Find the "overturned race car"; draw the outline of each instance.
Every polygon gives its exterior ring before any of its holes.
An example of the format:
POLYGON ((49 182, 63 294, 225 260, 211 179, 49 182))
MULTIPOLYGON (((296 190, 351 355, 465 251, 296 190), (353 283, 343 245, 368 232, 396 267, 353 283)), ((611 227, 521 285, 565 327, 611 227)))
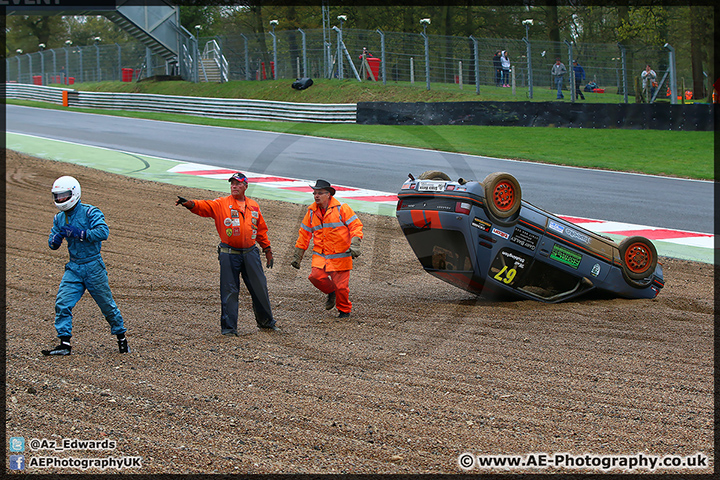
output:
POLYGON ((522 200, 520 185, 512 174, 499 172, 490 174, 481 182, 460 180, 452 181, 444 172, 431 171, 422 173, 416 180, 411 173, 400 190, 396 213, 401 229, 426 272, 462 289, 489 298, 518 297, 552 303, 570 299, 597 289, 625 298, 655 298, 664 284, 662 266, 658 263, 657 250, 649 239, 638 236, 627 237, 618 244, 611 239, 578 226, 522 200))

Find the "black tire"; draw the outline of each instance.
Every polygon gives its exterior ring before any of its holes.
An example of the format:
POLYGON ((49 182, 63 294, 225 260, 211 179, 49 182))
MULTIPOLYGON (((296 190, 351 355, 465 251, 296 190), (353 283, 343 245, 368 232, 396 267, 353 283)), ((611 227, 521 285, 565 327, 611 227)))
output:
POLYGON ((485 201, 488 211, 496 218, 503 220, 510 218, 519 211, 521 204, 521 188, 519 183, 514 176, 508 173, 498 172, 489 174, 482 182, 484 187, 485 201))
POLYGON ((446 174, 440 171, 436 171, 430 170, 432 171, 427 171, 422 173, 418 178, 420 180, 434 180, 451 181, 450 177, 446 174))
POLYGON ((658 258, 656 248, 649 239, 641 236, 632 236, 623 239, 619 245, 619 252, 622 263, 623 274, 630 280, 641 280, 650 276, 656 270, 658 258))

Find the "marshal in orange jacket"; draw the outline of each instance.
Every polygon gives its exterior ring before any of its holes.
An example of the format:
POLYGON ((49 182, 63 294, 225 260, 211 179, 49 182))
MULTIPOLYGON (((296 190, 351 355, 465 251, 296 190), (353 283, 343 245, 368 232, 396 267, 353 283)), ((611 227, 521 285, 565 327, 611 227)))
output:
POLYGON ((312 267, 323 268, 327 271, 352 270, 352 258, 348 250, 350 246, 352 237, 363 239, 362 224, 355 213, 347 204, 341 203, 333 196, 329 202, 328 206, 322 218, 316 202, 310 205, 302 221, 299 231, 299 236, 295 246, 304 250, 308 248, 311 237, 313 241, 313 248, 312 267))
POLYGON ((192 200, 196 203, 190 211, 200 216, 214 218, 217 231, 222 242, 234 248, 251 248, 256 242, 264 249, 271 245, 267 235, 268 229, 257 202, 246 196, 244 203, 238 201, 230 194, 226 197, 217 198, 213 200, 192 200))

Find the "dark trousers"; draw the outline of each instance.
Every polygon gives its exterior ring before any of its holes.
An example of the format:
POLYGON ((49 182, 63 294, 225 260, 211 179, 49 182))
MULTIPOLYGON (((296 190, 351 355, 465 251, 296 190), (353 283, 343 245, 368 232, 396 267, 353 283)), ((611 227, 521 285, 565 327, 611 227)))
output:
POLYGON ((584 94, 582 93, 581 86, 581 81, 577 79, 576 78, 575 85, 576 98, 579 98, 584 99, 584 94))
POLYGON ((256 247, 230 253, 217 252, 220 266, 221 321, 221 333, 237 333, 238 311, 239 281, 241 277, 251 297, 254 314, 258 326, 264 328, 272 327, 275 323, 271 310, 266 278, 260 258, 259 251, 256 247))

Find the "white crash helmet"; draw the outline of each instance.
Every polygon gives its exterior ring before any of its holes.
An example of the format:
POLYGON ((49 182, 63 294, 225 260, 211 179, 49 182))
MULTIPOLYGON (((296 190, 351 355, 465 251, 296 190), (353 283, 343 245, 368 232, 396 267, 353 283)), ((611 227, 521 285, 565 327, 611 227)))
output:
POLYGON ((74 177, 68 176, 62 176, 53 182, 52 190, 53 200, 58 209, 62 211, 68 211, 76 205, 80 199, 81 195, 81 188, 79 182, 74 177))

